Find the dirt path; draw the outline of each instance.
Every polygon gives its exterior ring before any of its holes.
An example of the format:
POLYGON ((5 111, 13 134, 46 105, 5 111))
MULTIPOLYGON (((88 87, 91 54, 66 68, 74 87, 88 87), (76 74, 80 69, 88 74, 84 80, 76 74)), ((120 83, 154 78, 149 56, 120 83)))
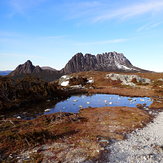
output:
POLYGON ((128 135, 128 139, 114 143, 110 146, 108 146, 109 151, 110 149, 110 154, 108 157, 110 163, 163 163, 163 112, 160 112, 153 122, 149 123, 145 128, 138 130, 135 131, 128 135))

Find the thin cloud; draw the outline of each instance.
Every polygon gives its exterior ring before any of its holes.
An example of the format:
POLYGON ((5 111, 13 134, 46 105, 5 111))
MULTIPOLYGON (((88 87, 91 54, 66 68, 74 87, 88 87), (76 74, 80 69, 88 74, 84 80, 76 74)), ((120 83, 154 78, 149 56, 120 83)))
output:
POLYGON ((142 32, 140 31, 148 30, 156 28, 162 24, 162 22, 158 22, 160 23, 147 24, 146 24, 142 26, 137 29, 137 32, 142 32))
POLYGON ((63 39, 67 37, 66 35, 58 35, 54 36, 56 35, 50 35, 52 36, 41 37, 44 39, 63 39))
POLYGON ((127 41, 129 39, 114 39, 112 40, 107 40, 101 41, 89 42, 77 43, 77 45, 98 45, 111 44, 122 43, 127 41))
POLYGON ((138 16, 149 13, 157 13, 163 9, 163 1, 161 0, 153 0, 151 1, 147 1, 143 3, 136 4, 121 8, 117 9, 112 11, 106 12, 98 16, 93 19, 93 22, 97 22, 104 21, 115 18, 124 19, 132 18, 133 17, 138 16))
POLYGON ((18 13, 19 14, 23 15, 29 10, 34 7, 35 7, 40 4, 46 1, 47 0, 27 0, 29 1, 25 0, 10 0, 9 3, 9 5, 12 9, 13 10, 11 14, 10 15, 10 16, 14 16, 13 15, 18 13))
POLYGON ((3 56, 8 57, 13 57, 16 58, 14 57, 26 58, 39 59, 46 59, 46 57, 38 55, 25 54, 15 53, 0 53, 0 57, 5 57, 3 56))
POLYGON ((102 9, 104 4, 98 1, 90 1, 92 2, 86 1, 88 2, 70 2, 63 4, 62 9, 63 7, 65 11, 66 9, 66 13, 69 15, 67 15, 68 19, 76 19, 81 17, 90 16, 96 15, 96 14, 98 11, 99 9, 100 11, 101 7, 102 9))

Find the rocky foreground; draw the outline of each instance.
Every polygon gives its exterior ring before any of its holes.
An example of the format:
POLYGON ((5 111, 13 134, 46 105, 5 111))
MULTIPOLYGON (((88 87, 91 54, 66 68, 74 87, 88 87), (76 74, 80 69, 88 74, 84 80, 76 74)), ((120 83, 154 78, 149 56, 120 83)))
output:
POLYGON ((63 76, 58 82, 52 82, 48 83, 41 80, 29 77, 20 79, 1 78, 0 83, 1 92, 0 97, 0 111, 5 110, 9 111, 20 108, 25 105, 29 105, 33 103, 38 103, 56 99, 58 100, 73 94, 76 88, 78 93, 84 91, 92 93, 100 93, 117 94, 127 96, 133 96, 150 97, 153 99, 153 103, 150 107, 143 111, 143 106, 138 105, 138 108, 120 107, 89 108, 80 110, 80 113, 76 114, 70 113, 59 113, 41 116, 32 120, 23 120, 16 118, 8 118, 2 117, 0 121, 0 161, 13 162, 66 162, 64 163, 73 162, 114 162, 118 161, 125 162, 137 162, 149 162, 155 160, 157 162, 161 162, 162 150, 161 138, 162 134, 157 132, 158 130, 162 130, 162 113, 151 123, 141 130, 139 129, 142 128, 152 120, 151 111, 163 109, 163 75, 154 73, 146 74, 121 74, 97 72, 83 72, 81 73, 63 76), (137 130, 131 134, 128 133, 137 130), (125 134, 129 134, 127 138, 125 134))
POLYGON ((108 147, 110 153, 108 156, 108 162, 113 163, 132 163, 130 162, 139 163, 159 163, 163 162, 163 112, 161 112, 154 120, 154 122, 148 124, 145 128, 138 130, 134 131, 134 132, 128 135, 126 140, 116 142, 109 146, 108 147))
POLYGON ((96 161, 101 160, 105 161, 105 158, 103 154, 108 154, 105 148, 110 143, 112 139, 121 140, 125 138, 125 134, 130 132, 137 128, 143 127, 147 123, 151 120, 151 116, 150 116, 144 111, 137 108, 119 107, 106 107, 102 108, 97 108, 83 109, 79 114, 63 113, 58 113, 50 115, 45 115, 33 120, 5 119, 0 121, 0 126, 1 130, 0 137, 0 161, 17 162, 21 162, 26 161, 31 162, 35 162, 39 161, 44 162, 57 162, 55 163, 63 162, 67 163, 71 162, 73 163, 87 161, 85 160, 96 161))

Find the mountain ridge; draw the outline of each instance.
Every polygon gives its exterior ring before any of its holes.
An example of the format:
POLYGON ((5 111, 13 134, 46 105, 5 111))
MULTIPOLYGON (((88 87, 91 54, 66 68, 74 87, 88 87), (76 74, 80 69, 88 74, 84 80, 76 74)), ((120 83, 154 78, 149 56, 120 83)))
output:
POLYGON ((61 70, 57 70, 50 67, 46 67, 34 66, 30 60, 29 60, 23 64, 19 65, 16 69, 9 74, 9 76, 14 77, 22 77, 25 75, 31 75, 42 79, 48 81, 56 80, 57 79, 63 75, 85 71, 106 71, 118 72, 116 71, 123 72, 149 72, 149 71, 141 69, 132 65, 132 63, 125 57, 123 53, 112 52, 108 52, 100 54, 94 55, 88 53, 84 55, 82 54, 84 53, 78 53, 73 56, 61 70))

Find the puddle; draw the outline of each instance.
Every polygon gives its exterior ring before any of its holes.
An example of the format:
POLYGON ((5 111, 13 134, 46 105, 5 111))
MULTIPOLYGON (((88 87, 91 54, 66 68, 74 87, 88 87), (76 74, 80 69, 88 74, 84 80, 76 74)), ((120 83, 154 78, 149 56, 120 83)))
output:
POLYGON ((119 106, 136 107, 137 104, 146 104, 146 108, 147 107, 152 104, 153 100, 152 102, 151 98, 145 97, 129 97, 116 95, 104 94, 95 94, 93 95, 78 95, 72 96, 69 98, 63 101, 61 101, 48 107, 48 106, 39 105, 37 106, 33 106, 29 108, 24 109, 22 108, 18 111, 9 116, 11 117, 15 117, 23 119, 31 119, 35 118, 40 115, 50 114, 52 113, 61 112, 65 112, 78 113, 80 109, 84 108, 93 107, 98 107, 115 106, 119 106))
POLYGON ((69 112, 78 113, 80 109, 85 108, 92 107, 96 107, 115 106, 123 106, 132 107, 136 107, 137 104, 146 104, 146 106, 149 106, 152 102, 152 100, 150 98, 146 97, 128 97, 116 95, 102 94, 95 94, 90 96, 86 95, 72 96, 66 100, 62 101, 58 103, 52 108, 47 109, 44 114, 49 114, 57 112, 69 112))

